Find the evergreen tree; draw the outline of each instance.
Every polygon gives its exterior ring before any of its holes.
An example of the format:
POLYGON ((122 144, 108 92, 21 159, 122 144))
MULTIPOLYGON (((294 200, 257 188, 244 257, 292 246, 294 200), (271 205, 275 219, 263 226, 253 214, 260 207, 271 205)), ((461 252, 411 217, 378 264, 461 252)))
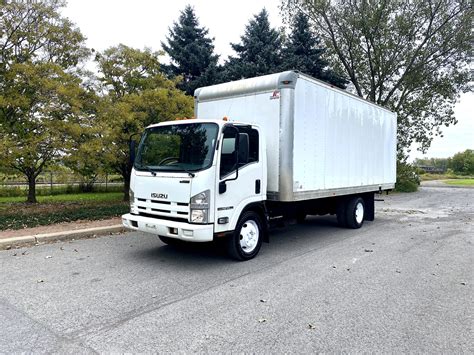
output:
POLYGON ((177 87, 183 90, 189 95, 193 95, 194 91, 197 87, 213 84, 215 80, 218 55, 214 55, 214 50, 213 39, 208 37, 208 29, 199 26, 199 22, 191 6, 187 5, 180 15, 178 22, 175 22, 169 30, 169 36, 166 37, 167 43, 161 42, 162 46, 165 51, 171 58, 171 64, 162 68, 171 76, 182 76, 183 80, 177 87))
POLYGON ((295 15, 291 25, 291 31, 284 49, 282 59, 283 61, 282 70, 288 70, 295 69, 336 86, 344 89, 347 83, 345 79, 328 68, 328 63, 323 57, 325 50, 320 44, 320 40, 311 29, 307 16, 301 12, 295 15))
POLYGON ((233 80, 258 76, 276 72, 280 69, 282 62, 281 56, 282 38, 279 32, 275 29, 271 28, 266 9, 263 9, 260 13, 256 15, 249 22, 245 29, 245 33, 241 38, 241 43, 236 44, 230 43, 237 56, 235 57, 230 57, 226 63, 224 76, 226 80, 233 80))

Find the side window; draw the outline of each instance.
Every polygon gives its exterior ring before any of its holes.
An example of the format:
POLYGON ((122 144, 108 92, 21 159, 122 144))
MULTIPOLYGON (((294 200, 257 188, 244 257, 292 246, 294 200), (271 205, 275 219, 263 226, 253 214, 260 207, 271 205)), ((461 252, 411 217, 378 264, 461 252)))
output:
MULTIPOLYGON (((239 131, 240 146, 239 159, 239 169, 251 163, 259 161, 259 136, 258 131, 246 126, 244 127, 238 127, 239 131), (245 149, 243 142, 249 142, 245 149), (246 157, 244 161, 242 157, 246 157), (246 136, 245 138, 241 136, 246 136)), ((235 150, 235 129, 224 130, 221 155, 220 176, 221 179, 232 172, 236 170, 236 156, 237 152, 235 150)))
POLYGON ((247 133, 248 133, 249 137, 249 157, 248 162, 250 163, 259 161, 259 138, 258 131, 254 129, 249 129, 247 133))

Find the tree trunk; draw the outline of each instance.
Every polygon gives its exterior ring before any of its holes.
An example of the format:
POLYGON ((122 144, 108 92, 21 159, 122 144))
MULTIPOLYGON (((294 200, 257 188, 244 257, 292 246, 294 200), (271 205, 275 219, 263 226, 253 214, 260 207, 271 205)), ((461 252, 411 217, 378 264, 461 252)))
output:
POLYGON ((27 175, 28 181, 28 193, 27 202, 30 203, 37 203, 36 194, 36 179, 35 174, 29 174, 31 175, 27 175))

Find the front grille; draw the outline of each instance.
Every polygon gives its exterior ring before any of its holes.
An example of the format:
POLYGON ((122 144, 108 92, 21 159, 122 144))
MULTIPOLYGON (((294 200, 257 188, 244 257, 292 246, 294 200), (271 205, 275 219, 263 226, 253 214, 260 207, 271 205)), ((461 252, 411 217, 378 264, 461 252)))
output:
POLYGON ((166 216, 158 216, 158 215, 141 212, 137 213, 141 216, 146 217, 152 218, 156 218, 178 222, 186 222, 187 224, 188 220, 185 218, 174 217, 166 216))
POLYGON ((136 197, 135 201, 139 214, 148 217, 165 219, 170 220, 182 221, 186 222, 189 220, 190 208, 189 203, 169 201, 163 201, 151 199, 137 198, 136 197))

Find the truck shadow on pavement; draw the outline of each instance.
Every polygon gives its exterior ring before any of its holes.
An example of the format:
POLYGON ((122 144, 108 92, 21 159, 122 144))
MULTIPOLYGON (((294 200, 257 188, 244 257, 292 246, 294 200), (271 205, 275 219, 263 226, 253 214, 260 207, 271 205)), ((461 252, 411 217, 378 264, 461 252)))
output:
MULTIPOLYGON (((270 243, 263 243, 260 253, 250 262, 259 261, 270 261, 276 257, 287 259, 299 254, 304 250, 312 249, 325 246, 328 241, 337 243, 352 235, 351 231, 347 229, 343 229, 339 227, 334 217, 330 216, 316 217, 310 217, 301 224, 290 224, 282 228, 273 228, 270 232, 270 243)), ((208 243, 183 243, 183 245, 173 246, 163 244, 158 238, 152 236, 156 241, 156 247, 148 248, 143 248, 138 250, 130 251, 132 258, 138 258, 159 264, 165 263, 168 265, 172 264, 181 267, 192 267, 199 263, 200 267, 204 264, 214 267, 217 264, 228 264, 233 261, 226 253, 225 240, 220 240, 208 243)))

